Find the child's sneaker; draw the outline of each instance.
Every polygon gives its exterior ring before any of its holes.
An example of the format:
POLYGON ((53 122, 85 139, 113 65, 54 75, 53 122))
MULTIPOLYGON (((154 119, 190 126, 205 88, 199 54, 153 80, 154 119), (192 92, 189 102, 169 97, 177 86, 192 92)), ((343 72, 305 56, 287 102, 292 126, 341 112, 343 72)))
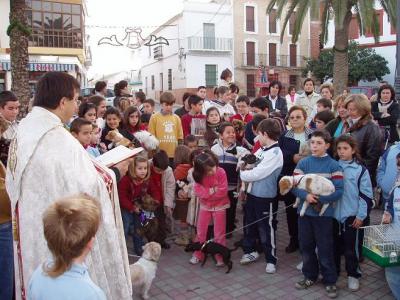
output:
POLYGON ((274 274, 276 272, 276 268, 275 264, 269 263, 267 263, 266 268, 266 273, 270 274, 274 274))
POLYGON ((295 288, 300 290, 307 289, 313 285, 314 285, 315 281, 309 280, 311 279, 304 278, 303 279, 295 284, 295 288))
POLYGON ((331 298, 336 298, 337 296, 337 289, 335 285, 328 285, 330 286, 326 286, 325 289, 328 297, 331 298))
POLYGON ((358 291, 359 289, 359 280, 357 278, 349 276, 348 279, 348 289, 352 291, 358 291))
POLYGON ((240 261, 240 264, 244 265, 249 263, 254 262, 258 259, 259 255, 257 252, 252 252, 243 255, 240 261))
POLYGON ((200 263, 200 261, 196 256, 192 256, 189 262, 194 265, 200 263))

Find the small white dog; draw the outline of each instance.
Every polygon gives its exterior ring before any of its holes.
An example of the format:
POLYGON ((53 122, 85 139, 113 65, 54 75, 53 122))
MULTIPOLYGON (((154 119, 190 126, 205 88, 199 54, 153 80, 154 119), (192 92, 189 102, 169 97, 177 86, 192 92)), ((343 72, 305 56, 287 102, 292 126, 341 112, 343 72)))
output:
POLYGON ((158 148, 159 144, 159 142, 157 138, 147 131, 142 130, 134 133, 135 138, 139 140, 145 150, 148 151, 156 150, 158 148))
POLYGON ((133 287, 138 289, 143 299, 149 299, 149 292, 152 282, 156 276, 157 264, 161 255, 161 247, 159 243, 155 242, 149 242, 142 247, 144 251, 141 258, 137 262, 130 266, 131 279, 133 287))
MULTIPOLYGON (((295 187, 305 190, 309 193, 320 196, 326 196, 331 194, 335 192, 335 188, 332 182, 328 179, 324 177, 314 174, 308 174, 304 175, 286 176, 283 176, 279 182, 279 186, 281 195, 287 194, 291 189, 295 187)), ((322 216, 326 210, 329 204, 322 204, 319 202, 313 205, 315 210, 319 211, 319 215, 322 216)), ((310 204, 306 201, 304 201, 302 208, 300 212, 300 216, 304 216, 306 210, 310 204)), ((296 207, 300 204, 300 199, 296 197, 296 201, 292 207, 296 207)))

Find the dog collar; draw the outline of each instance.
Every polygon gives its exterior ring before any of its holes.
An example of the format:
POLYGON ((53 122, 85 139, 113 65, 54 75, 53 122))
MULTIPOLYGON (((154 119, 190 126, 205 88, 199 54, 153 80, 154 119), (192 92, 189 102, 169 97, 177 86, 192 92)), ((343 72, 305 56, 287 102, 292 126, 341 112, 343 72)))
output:
POLYGON ((297 182, 296 184, 295 180, 295 176, 291 177, 293 178, 292 186, 294 187, 297 187, 301 182, 305 176, 304 174, 297 182))

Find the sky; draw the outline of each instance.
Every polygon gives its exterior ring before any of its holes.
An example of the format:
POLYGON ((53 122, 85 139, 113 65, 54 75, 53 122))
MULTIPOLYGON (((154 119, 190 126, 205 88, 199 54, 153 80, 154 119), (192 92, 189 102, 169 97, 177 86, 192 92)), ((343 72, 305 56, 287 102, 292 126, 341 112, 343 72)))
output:
POLYGON ((144 33, 148 33, 157 28, 145 26, 159 26, 172 17, 182 11, 183 5, 183 0, 86 0, 88 17, 86 19, 86 33, 90 34, 89 43, 92 54, 92 65, 89 69, 88 78, 90 78, 117 72, 124 70, 134 70, 139 68, 138 62, 134 62, 132 58, 132 50, 126 47, 118 47, 106 45, 97 45, 98 41, 103 37, 115 34, 123 37, 125 32, 123 27, 133 27, 138 26, 142 27, 144 33), (122 28, 103 28, 106 26, 119 26, 122 28), (92 26, 101 26, 100 28, 92 26))

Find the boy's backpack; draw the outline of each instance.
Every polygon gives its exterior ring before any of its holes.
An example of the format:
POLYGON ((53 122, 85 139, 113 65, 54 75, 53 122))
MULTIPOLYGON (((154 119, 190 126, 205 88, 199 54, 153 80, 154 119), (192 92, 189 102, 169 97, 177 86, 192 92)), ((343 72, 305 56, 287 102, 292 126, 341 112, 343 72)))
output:
POLYGON ((373 204, 373 199, 369 197, 363 193, 362 193, 360 188, 361 184, 361 181, 362 177, 367 170, 367 168, 363 165, 361 165, 362 169, 358 178, 357 184, 359 192, 359 197, 366 201, 367 205, 367 214, 369 215, 374 203, 373 204))

